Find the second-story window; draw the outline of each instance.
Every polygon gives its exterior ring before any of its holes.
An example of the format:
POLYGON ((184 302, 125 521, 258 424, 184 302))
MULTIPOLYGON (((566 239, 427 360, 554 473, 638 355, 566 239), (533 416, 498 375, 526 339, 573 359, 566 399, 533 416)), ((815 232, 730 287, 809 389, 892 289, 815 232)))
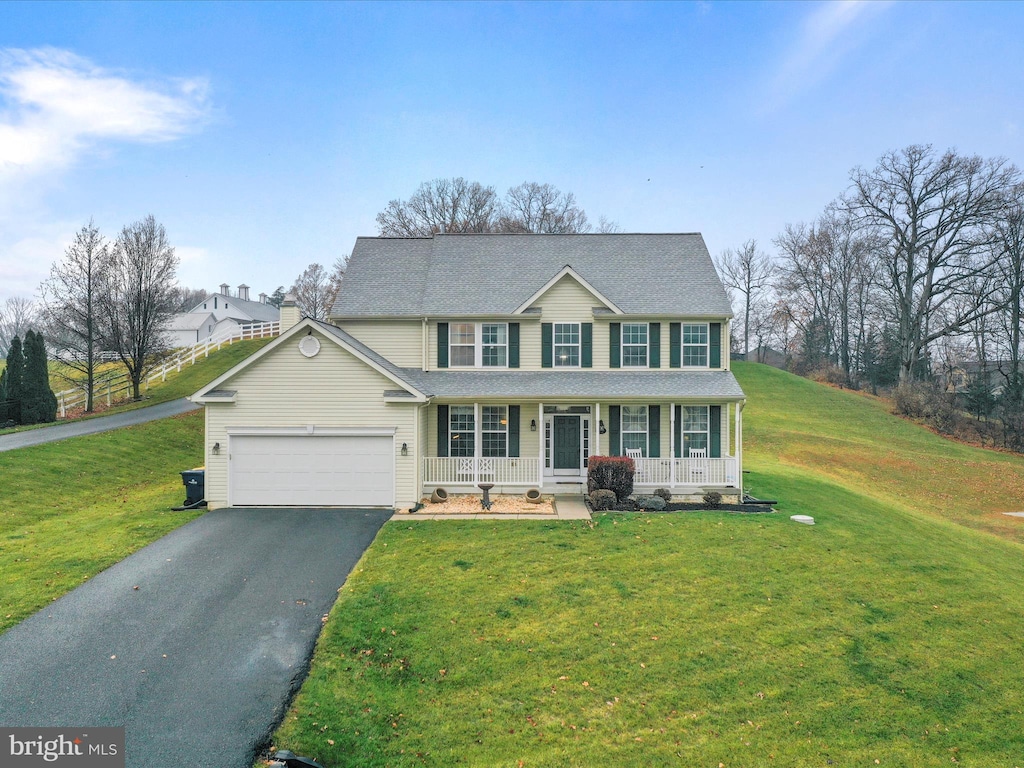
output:
POLYGON ((451 323, 449 333, 450 365, 454 367, 473 367, 476 361, 475 324, 471 323, 451 323))
POLYGON ((621 350, 622 367, 648 367, 648 323, 623 323, 621 327, 621 350))
POLYGON ((508 327, 505 323, 483 323, 481 327, 481 365, 485 367, 507 367, 507 341, 508 327))
POLYGON ((454 367, 499 367, 503 368, 508 366, 508 323, 450 323, 449 328, 449 366, 454 367))
POLYGON ((685 367, 689 366, 708 367, 708 324, 682 324, 682 364, 685 367))
POLYGON ((553 361, 554 367, 580 367, 580 323, 554 323, 553 328, 553 361))

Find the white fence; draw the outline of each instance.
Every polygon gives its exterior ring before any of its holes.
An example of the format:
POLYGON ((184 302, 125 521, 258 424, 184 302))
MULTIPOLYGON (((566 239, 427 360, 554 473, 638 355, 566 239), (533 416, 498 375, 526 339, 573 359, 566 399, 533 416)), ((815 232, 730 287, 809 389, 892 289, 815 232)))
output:
POLYGON ((496 485, 541 485, 541 467, 539 458, 431 457, 424 457, 423 462, 423 483, 428 484, 451 485, 476 485, 480 483, 492 483, 496 485))
MULTIPOLYGON (((272 337, 280 334, 280 322, 273 322, 238 327, 224 331, 191 347, 180 349, 147 375, 142 382, 147 390, 150 383, 158 379, 165 381, 169 372, 179 372, 185 366, 194 364, 198 359, 208 357, 209 353, 235 341, 272 337)), ((105 376, 101 373, 94 382, 94 402, 104 402, 108 405, 131 396, 132 392, 132 381, 126 372, 105 376)), ((68 411, 87 405, 87 393, 83 387, 76 387, 56 393, 59 418, 65 418, 68 411)))

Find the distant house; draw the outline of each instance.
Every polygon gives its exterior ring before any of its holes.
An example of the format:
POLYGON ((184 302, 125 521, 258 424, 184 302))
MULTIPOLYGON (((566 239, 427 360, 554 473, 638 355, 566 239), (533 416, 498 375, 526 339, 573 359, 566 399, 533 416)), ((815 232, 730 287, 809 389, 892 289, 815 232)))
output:
POLYGON ((963 394, 969 391, 972 383, 982 379, 991 393, 997 397, 1001 395, 1012 370, 1012 365, 1010 361, 1002 360, 964 361, 950 366, 940 373, 940 383, 945 391, 957 394, 963 394))
POLYGON ((177 314, 169 323, 167 329, 173 347, 190 346, 220 334, 226 330, 252 325, 279 321, 281 311, 267 301, 267 294, 261 293, 258 301, 249 300, 249 286, 241 283, 233 296, 227 283, 219 285, 219 291, 207 297, 188 312, 177 314))

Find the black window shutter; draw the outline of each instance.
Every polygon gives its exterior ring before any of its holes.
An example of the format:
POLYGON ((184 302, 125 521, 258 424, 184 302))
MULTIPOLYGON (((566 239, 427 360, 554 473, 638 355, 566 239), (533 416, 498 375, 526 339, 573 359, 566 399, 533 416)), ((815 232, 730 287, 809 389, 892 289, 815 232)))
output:
POLYGON ((542 368, 551 368, 553 357, 553 327, 552 323, 542 323, 542 368))
POLYGON ((709 409, 710 444, 709 457, 716 458, 721 458, 721 406, 713 405, 709 409))
POLYGON ((660 323, 649 323, 649 330, 648 334, 649 346, 649 368, 660 368, 660 323))
POLYGON ((593 323, 581 323, 581 368, 592 368, 592 337, 593 323))
POLYGON ((449 409, 448 405, 437 405, 437 457, 447 457, 449 453, 449 409))
POLYGON ((670 323, 670 368, 681 368, 681 323, 670 323))
POLYGON ((608 429, 610 450, 609 449, 610 456, 616 456, 621 455, 620 424, 620 406, 614 405, 609 407, 608 419, 609 419, 608 429))
POLYGON ((508 323, 508 364, 509 368, 519 368, 520 364, 520 323, 508 323))
POLYGON ((610 357, 609 364, 610 368, 621 368, 621 323, 609 323, 609 339, 610 357))
POLYGON ((519 405, 508 405, 508 429, 507 452, 507 457, 520 457, 520 419, 521 417, 519 405))
POLYGON ((721 368, 721 323, 711 323, 709 326, 709 368, 721 368))
POLYGON ((438 343, 437 352, 437 362, 438 368, 449 368, 449 324, 439 322, 437 326, 438 343))
POLYGON ((677 459, 682 457, 682 405, 675 405, 674 432, 674 455, 677 459))
POLYGON ((648 449, 647 456, 653 458, 660 458, 660 405, 652 405, 648 407, 648 449))

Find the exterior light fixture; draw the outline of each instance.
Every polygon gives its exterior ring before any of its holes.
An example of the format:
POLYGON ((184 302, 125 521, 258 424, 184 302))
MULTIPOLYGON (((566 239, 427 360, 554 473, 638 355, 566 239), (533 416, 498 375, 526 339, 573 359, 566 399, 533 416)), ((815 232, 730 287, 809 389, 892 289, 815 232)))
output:
POLYGON ((407 443, 403 443, 401 447, 401 455, 403 456, 407 456, 408 454, 408 447, 407 443))
POLYGON ((607 429, 602 419, 599 422, 599 434, 605 434, 607 433, 607 429))
POLYGON ((216 455, 220 453, 220 444, 219 442, 215 442, 215 443, 212 447, 212 453, 216 455))
POLYGON ((537 430, 537 423, 535 419, 533 419, 530 424, 530 428, 532 432, 536 432, 537 430))

